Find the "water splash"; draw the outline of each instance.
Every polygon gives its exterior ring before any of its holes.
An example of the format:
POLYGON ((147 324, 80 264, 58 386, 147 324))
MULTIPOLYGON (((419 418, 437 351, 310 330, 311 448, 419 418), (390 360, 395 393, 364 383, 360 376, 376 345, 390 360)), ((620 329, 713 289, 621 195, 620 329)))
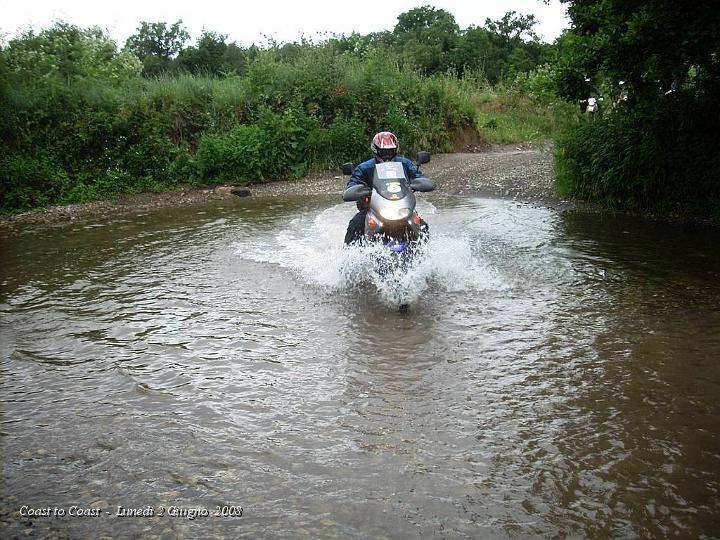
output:
MULTIPOLYGON (((453 292, 468 290, 502 289, 505 283, 496 271, 474 255, 472 247, 473 239, 467 232, 432 230, 430 240, 418 250, 411 262, 399 266, 391 258, 391 254, 383 245, 371 244, 344 246, 343 239, 349 217, 347 205, 336 205, 317 214, 306 213, 296 218, 283 230, 271 237, 256 238, 235 244, 236 253, 246 259, 278 265, 292 270, 305 281, 339 291, 366 288, 374 289, 381 303, 392 308, 416 302, 427 290, 453 292)), ((437 209, 425 202, 424 215, 433 214, 437 209)))

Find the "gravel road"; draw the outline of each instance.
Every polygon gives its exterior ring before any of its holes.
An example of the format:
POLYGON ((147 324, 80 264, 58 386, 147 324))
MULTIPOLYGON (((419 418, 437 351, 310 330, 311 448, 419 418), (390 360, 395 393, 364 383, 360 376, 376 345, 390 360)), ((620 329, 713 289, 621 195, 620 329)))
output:
MULTIPOLYGON (((506 145, 490 147, 479 153, 458 153, 433 155, 430 163, 423 166, 424 173, 436 183, 437 190, 450 194, 469 196, 499 197, 540 204, 559 209, 572 207, 573 203, 560 199, 555 192, 552 149, 550 145, 506 145)), ((205 200, 215 200, 235 197, 232 186, 219 186, 211 188, 186 188, 176 191, 160 193, 149 193, 78 205, 71 205, 38 210, 0 219, 0 227, 9 228, 21 224, 38 224, 59 225, 100 216, 119 214, 129 211, 199 203, 205 200)), ((252 197, 270 197, 336 193, 340 196, 346 181, 338 171, 310 175, 300 180, 271 182, 248 186, 252 197)))

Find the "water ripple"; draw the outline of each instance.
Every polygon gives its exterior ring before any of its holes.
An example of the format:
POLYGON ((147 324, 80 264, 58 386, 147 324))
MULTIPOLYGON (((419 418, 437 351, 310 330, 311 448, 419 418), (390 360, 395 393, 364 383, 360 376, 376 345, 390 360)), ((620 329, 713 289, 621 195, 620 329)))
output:
MULTIPOLYGON (((507 201, 436 196, 420 202, 433 234, 428 251, 409 272, 382 280, 371 273, 372 250, 342 249, 342 236, 353 209, 324 199, 267 202, 246 200, 231 205, 175 210, 8 241, 0 284, 0 441, 3 459, 2 515, 13 515, 19 501, 37 506, 82 504, 207 506, 241 503, 246 514, 239 520, 114 521, 34 521, 38 535, 90 536, 285 537, 302 533, 318 537, 505 537, 712 536, 720 525, 719 391, 720 263, 709 248, 716 236, 552 211, 507 201), (410 299, 410 311, 398 312, 397 303, 410 299)), ((10 536, 21 535, 24 525, 0 520, 10 536)))

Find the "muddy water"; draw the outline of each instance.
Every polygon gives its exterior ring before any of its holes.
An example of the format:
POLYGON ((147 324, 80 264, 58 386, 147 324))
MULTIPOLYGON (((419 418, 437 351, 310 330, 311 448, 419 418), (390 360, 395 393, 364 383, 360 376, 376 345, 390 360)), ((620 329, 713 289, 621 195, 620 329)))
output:
POLYGON ((720 530, 720 237, 719 231, 549 210, 503 200, 455 198, 432 194, 420 204, 433 236, 427 253, 403 275, 375 276, 367 252, 339 247, 352 209, 326 197, 288 200, 245 200, 115 218, 55 229, 29 229, 3 236, 0 284, 0 536, 218 538, 321 538, 690 537, 716 537, 720 530), (153 516, 122 516, 133 509, 153 516), (398 302, 410 302, 410 310, 399 312, 398 302))

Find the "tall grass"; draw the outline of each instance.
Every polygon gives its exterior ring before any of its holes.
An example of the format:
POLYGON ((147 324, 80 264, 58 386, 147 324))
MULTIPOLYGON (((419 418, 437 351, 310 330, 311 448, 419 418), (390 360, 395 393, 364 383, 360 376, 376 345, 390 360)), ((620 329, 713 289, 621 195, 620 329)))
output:
POLYGON ((532 72, 519 75, 515 79, 502 81, 495 85, 490 85, 480 72, 466 72, 457 84, 474 110, 475 126, 484 140, 491 143, 502 144, 538 141, 552 139, 577 121, 576 107, 558 98, 555 92, 552 72, 545 67, 532 72))
POLYGON ((335 53, 331 47, 308 45, 299 48, 291 62, 285 61, 272 49, 259 52, 242 77, 217 78, 185 75, 147 79, 136 77, 121 79, 84 78, 65 82, 40 78, 30 79, 8 73, 0 84, 0 134, 7 150, 0 156, 0 212, 11 213, 51 204, 86 201, 122 193, 171 188, 182 183, 252 182, 265 180, 298 178, 311 169, 320 169, 366 158, 369 138, 380 129, 397 132, 404 153, 412 154, 418 150, 452 151, 456 132, 476 129, 492 143, 544 138, 555 129, 555 113, 516 89, 492 88, 482 82, 448 75, 428 78, 398 66, 383 54, 370 52, 364 57, 335 53))

